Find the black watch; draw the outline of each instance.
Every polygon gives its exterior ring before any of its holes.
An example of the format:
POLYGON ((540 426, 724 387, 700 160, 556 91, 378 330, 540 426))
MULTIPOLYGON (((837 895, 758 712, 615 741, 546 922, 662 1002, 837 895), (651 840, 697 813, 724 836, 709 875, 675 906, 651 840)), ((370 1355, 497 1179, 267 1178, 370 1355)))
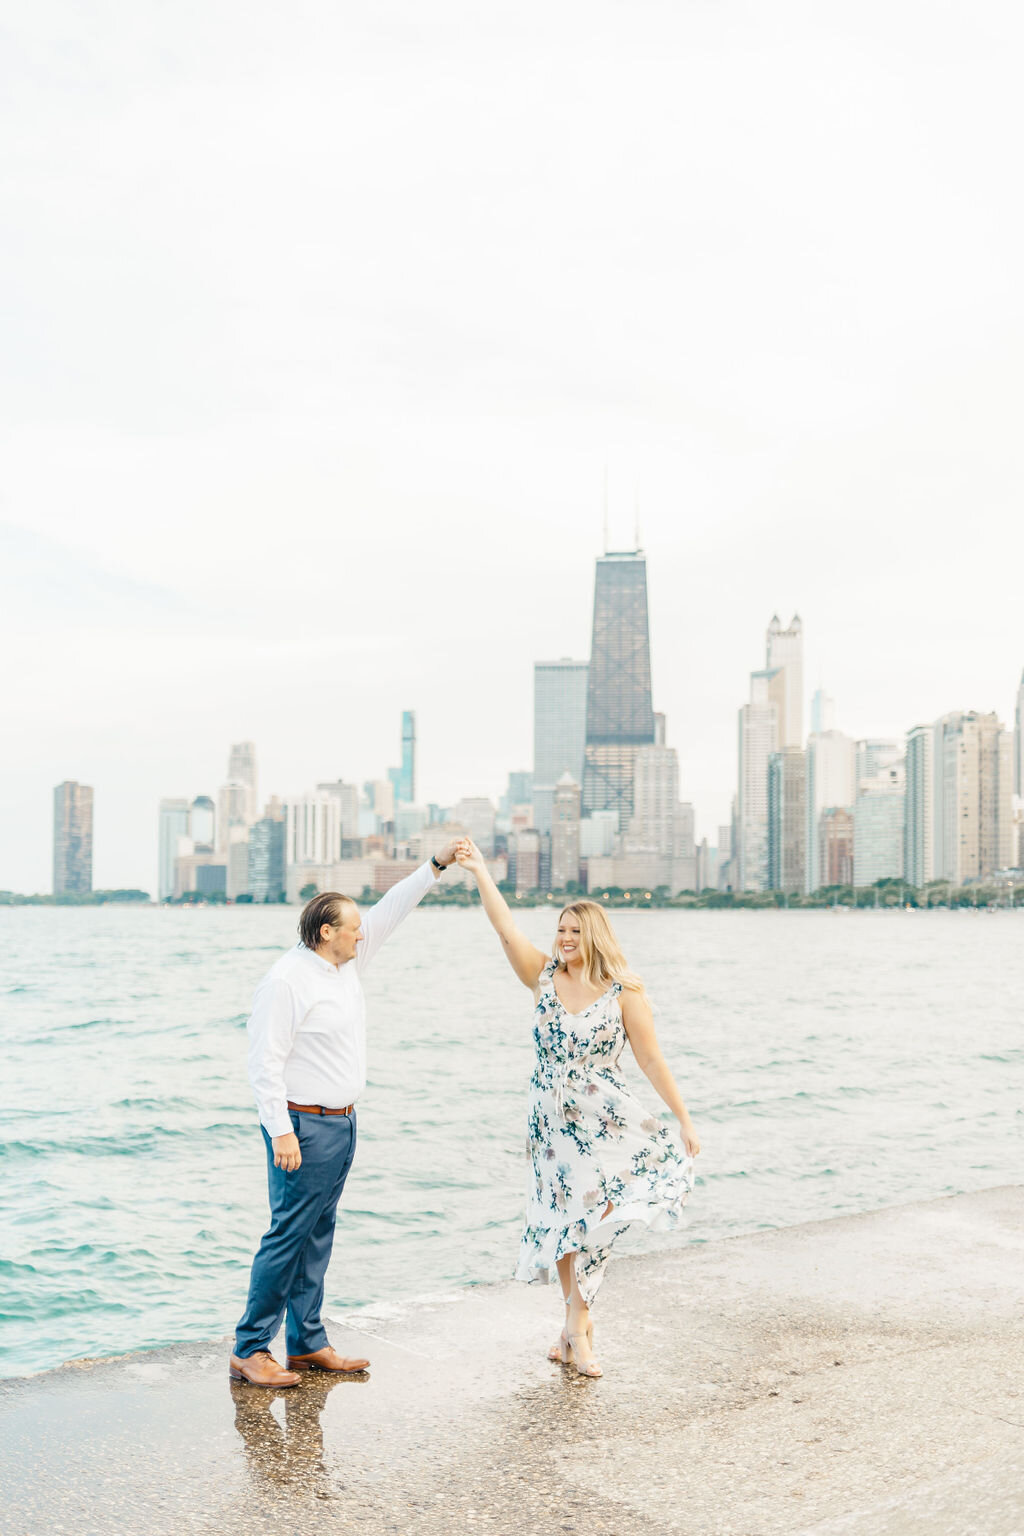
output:
POLYGON ((445 864, 441 864, 434 855, 431 855, 430 862, 439 873, 447 869, 449 866, 445 864))

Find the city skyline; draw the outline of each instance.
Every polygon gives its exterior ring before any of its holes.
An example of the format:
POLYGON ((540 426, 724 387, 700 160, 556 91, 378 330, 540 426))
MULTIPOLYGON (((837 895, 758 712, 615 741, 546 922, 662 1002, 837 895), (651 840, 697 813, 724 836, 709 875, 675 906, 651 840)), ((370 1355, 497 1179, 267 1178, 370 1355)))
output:
MULTIPOLYGON (((809 732, 803 737, 803 623, 796 614, 786 629, 774 613, 765 632, 765 668, 750 673, 750 702, 741 707, 732 823, 718 829, 717 845, 697 832, 694 805, 680 798, 678 752, 667 743, 665 714, 652 711, 645 551, 607 552, 595 560, 593 654, 588 661, 534 662, 534 774, 511 769, 498 807, 488 796, 463 796, 454 804, 415 805, 416 761, 416 711, 401 710, 401 765, 359 787, 340 778, 284 800, 276 793, 259 809, 257 745, 249 739, 229 747, 227 775, 216 796, 164 798, 159 807, 157 899, 219 890, 230 899, 255 888, 285 892, 294 901, 302 885, 331 878, 331 866, 346 859, 373 884, 372 860, 424 856, 441 823, 458 823, 491 857, 497 813, 511 877, 523 857, 545 885, 575 866, 569 880, 691 889, 717 884, 721 889, 811 892, 831 882, 870 885, 888 876, 969 880, 1017 863, 1018 831, 1013 804, 1020 750, 1019 692, 1016 736, 994 714, 954 711, 894 738, 852 738, 836 728, 836 701, 819 687, 810 702, 809 732), (593 746, 606 753, 612 744, 614 773, 599 778, 607 793, 588 808, 583 787, 593 769, 593 746)), ((92 788, 66 782, 54 790, 53 891, 89 890, 91 884, 92 788), (68 832, 79 800, 87 805, 87 855, 72 875, 68 832)))

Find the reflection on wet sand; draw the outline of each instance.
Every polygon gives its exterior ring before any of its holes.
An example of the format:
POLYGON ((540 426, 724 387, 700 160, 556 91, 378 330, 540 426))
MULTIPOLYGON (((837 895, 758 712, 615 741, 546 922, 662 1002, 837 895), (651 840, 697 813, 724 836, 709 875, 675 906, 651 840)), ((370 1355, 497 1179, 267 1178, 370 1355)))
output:
POLYGON ((235 1427, 243 1441, 249 1473, 257 1486, 294 1487, 301 1486, 324 1497, 331 1492, 329 1472, 325 1464, 321 1416, 329 1394, 342 1384, 355 1385, 369 1383, 369 1372, 340 1376, 310 1372, 298 1387, 278 1391, 263 1389, 231 1380, 229 1385, 235 1408, 235 1427), (283 1428, 271 1408, 279 1398, 283 1403, 285 1424, 283 1428))

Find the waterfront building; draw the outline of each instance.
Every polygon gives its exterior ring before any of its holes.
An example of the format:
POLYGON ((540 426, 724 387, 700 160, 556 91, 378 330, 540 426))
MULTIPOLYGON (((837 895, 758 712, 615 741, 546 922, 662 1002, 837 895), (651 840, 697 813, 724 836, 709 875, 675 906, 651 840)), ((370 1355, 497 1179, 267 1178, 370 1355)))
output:
POLYGON ((248 791, 243 824, 250 825, 258 818, 259 810, 257 757, 255 744, 249 740, 231 745, 227 776, 228 783, 244 784, 248 791))
POLYGON ((886 770, 901 763, 904 755, 904 745, 893 739, 866 738, 856 741, 855 762, 855 781, 856 785, 884 774, 886 770))
POLYGON ((819 821, 817 840, 820 849, 821 869, 820 887, 852 886, 854 866, 854 818, 852 810, 844 807, 828 807, 822 811, 819 821))
POLYGON ((729 824, 719 824, 717 835, 717 881, 718 889, 724 891, 730 889, 733 883, 732 865, 733 857, 733 825, 729 824))
POLYGON ((399 803, 395 811, 395 844, 405 844, 422 832, 428 824, 429 818, 427 808, 409 803, 399 803))
POLYGON ((1017 693, 1015 711, 1014 754, 1013 789, 1018 798, 1024 798, 1024 674, 1023 672, 1017 693))
POLYGON ((585 752, 588 662, 562 658, 556 661, 534 662, 534 764, 530 789, 535 824, 545 831, 550 831, 554 787, 565 772, 582 785, 585 752))
POLYGON ((533 772, 522 770, 514 770, 509 773, 507 788, 499 803, 499 809, 502 816, 508 818, 518 808, 532 806, 533 780, 533 772))
POLYGON ((662 745, 649 745, 637 749, 634 761, 634 808, 629 827, 629 842, 668 857, 676 856, 679 837, 679 772, 678 755, 675 749, 662 745))
POLYGON ((340 780, 326 781, 316 784, 317 793, 330 795, 337 799, 340 810, 341 834, 343 841, 357 840, 360 836, 359 815, 360 807, 358 786, 340 780))
POLYGON ((193 893, 208 896, 227 893, 227 865, 224 857, 216 853, 213 848, 205 846, 198 849, 190 838, 182 838, 179 842, 179 853, 174 862, 174 888, 173 895, 177 898, 193 893))
POLYGON ((285 861, 285 821, 281 818, 268 815, 255 822, 249 831, 248 850, 248 888, 255 902, 276 902, 286 890, 285 861))
POLYGON ((934 726, 920 724, 907 732, 905 768, 906 779, 904 825, 904 874, 908 883, 918 889, 922 888, 934 878, 934 818, 933 795, 934 764, 933 760, 934 726))
POLYGON ((570 883, 579 883, 580 866, 581 788, 567 771, 555 787, 551 834, 551 887, 555 890, 566 890, 570 883))
MULTIPOLYGON (((852 812, 856 793, 855 763, 856 765, 855 741, 837 729, 829 728, 809 735, 806 750, 806 811, 805 893, 810 894, 820 886, 831 882, 826 880, 825 857, 819 836, 824 810, 832 808, 841 808, 852 812)), ((815 718, 822 720, 834 717, 820 708, 815 718)))
POLYGON ((541 888, 541 856, 542 834, 535 828, 522 828, 509 841, 510 860, 509 877, 514 882, 517 893, 524 893, 541 888))
POLYGON ((699 894, 705 891, 718 889, 718 849, 710 846, 705 836, 696 847, 696 875, 694 890, 699 894))
POLYGON ((798 747, 787 747, 770 755, 768 766, 768 881, 770 889, 790 893, 802 892, 805 888, 806 872, 807 813, 805 753, 798 747))
POLYGON ((188 835, 192 842, 195 852, 213 852, 215 848, 215 836, 216 814, 213 800, 209 796, 201 795, 195 798, 190 806, 188 835))
POLYGON ((593 857, 610 857, 614 852, 616 844, 618 817, 615 811, 603 811, 583 819, 580 826, 580 851, 582 860, 593 857))
POLYGON ((871 886, 881 879, 904 878, 904 824, 905 778, 904 764, 900 761, 881 768, 858 783, 854 814, 854 838, 853 871, 854 883, 859 887, 871 886))
POLYGON ((246 825, 234 825, 229 830, 227 847, 223 856, 226 869, 226 895, 229 900, 234 901, 240 896, 249 894, 249 840, 250 828, 246 825))
POLYGON ((768 889, 768 761, 778 747, 778 732, 781 668, 751 673, 750 681, 750 701, 739 710, 737 824, 734 887, 742 891, 768 889))
POLYGON ((783 629, 777 615, 773 615, 766 634, 766 671, 781 671, 777 736, 779 749, 803 746, 803 646, 802 623, 798 615, 794 615, 788 629, 783 629))
POLYGON ((181 839, 188 839, 190 822, 189 813, 189 801, 185 798, 166 798, 159 801, 158 842, 158 899, 163 902, 174 895, 175 883, 174 865, 180 851, 181 839))
POLYGON ((335 795, 314 791, 289 801, 286 808, 285 856, 287 865, 310 864, 331 865, 339 860, 341 848, 341 807, 335 795))
POLYGON ((601 810, 615 810, 621 831, 627 829, 633 813, 634 763, 638 748, 655 744, 655 726, 652 702, 646 564, 642 550, 604 554, 596 563, 591 655, 588 675, 583 803, 586 815, 601 810))
POLYGON ((55 896, 90 893, 93 885, 93 788, 74 781, 64 781, 54 789, 53 858, 53 892, 55 896))
POLYGON ((933 742, 933 846, 934 878, 945 879, 956 885, 990 878, 996 870, 1008 868, 1014 864, 1013 759, 1012 738, 995 713, 953 711, 935 723, 933 742))

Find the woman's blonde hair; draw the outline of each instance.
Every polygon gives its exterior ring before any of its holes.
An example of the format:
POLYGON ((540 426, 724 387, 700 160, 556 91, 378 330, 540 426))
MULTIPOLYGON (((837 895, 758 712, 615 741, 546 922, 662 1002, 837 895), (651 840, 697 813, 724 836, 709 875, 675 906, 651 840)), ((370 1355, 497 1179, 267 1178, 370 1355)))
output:
MULTIPOLYGON (((570 914, 578 920, 580 928, 580 957, 583 969, 583 979, 587 985, 606 989, 614 982, 618 982, 626 989, 646 996, 642 981, 629 968, 604 909, 595 902, 585 900, 570 904, 563 908, 559 919, 570 914)), ((565 968, 565 963, 560 956, 557 934, 552 953, 560 968, 565 968)))

